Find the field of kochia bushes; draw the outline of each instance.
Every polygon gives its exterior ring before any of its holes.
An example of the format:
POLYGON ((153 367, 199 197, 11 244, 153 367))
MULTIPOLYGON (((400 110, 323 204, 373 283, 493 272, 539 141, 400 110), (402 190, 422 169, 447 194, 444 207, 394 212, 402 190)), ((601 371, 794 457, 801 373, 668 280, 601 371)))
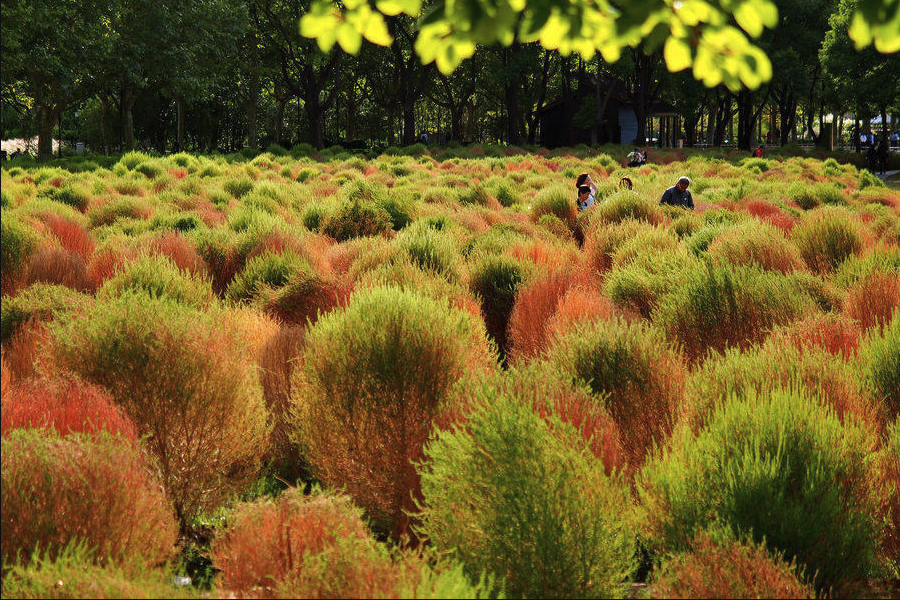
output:
POLYGON ((649 583, 643 594, 662 597, 809 597, 862 595, 876 581, 900 577, 900 195, 865 170, 825 157, 656 150, 645 168, 626 170, 620 147, 527 152, 506 148, 412 148, 366 157, 302 147, 253 155, 77 157, 40 164, 16 161, 2 170, 2 596, 11 597, 622 597, 637 580, 649 583), (659 196, 683 174, 691 178, 696 211, 658 205, 659 196), (599 184, 598 207, 576 213, 574 180, 584 170, 599 184), (194 587, 174 587, 175 575, 192 575, 194 587), (634 190, 618 186, 627 174, 634 190))

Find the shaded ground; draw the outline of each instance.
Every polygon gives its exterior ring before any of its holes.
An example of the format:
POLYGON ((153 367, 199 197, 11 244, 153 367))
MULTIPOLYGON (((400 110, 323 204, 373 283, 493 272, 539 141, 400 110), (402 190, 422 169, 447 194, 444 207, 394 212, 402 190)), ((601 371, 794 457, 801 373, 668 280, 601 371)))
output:
POLYGON ((896 189, 900 190, 900 171, 887 171, 884 175, 880 175, 881 179, 885 180, 887 186, 892 189, 896 189))

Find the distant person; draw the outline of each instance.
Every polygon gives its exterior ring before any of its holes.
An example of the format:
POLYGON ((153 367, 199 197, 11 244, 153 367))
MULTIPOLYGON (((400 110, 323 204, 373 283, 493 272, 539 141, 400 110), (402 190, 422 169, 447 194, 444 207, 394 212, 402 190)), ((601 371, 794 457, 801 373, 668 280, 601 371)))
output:
POLYGON ((628 163, 628 167, 635 167, 640 166, 646 164, 647 158, 646 152, 642 152, 639 148, 635 148, 632 152, 627 155, 628 163))
POLYGON ((578 190, 578 196, 581 197, 581 189, 584 185, 590 188, 590 205, 592 206, 595 204, 596 200, 595 196, 598 189, 589 175, 585 171, 576 177, 576 187, 578 190))
POLYGON ((578 188, 577 208, 579 212, 583 211, 595 206, 595 201, 592 189, 589 185, 583 185, 578 188))
POLYGON ((753 153, 753 156, 757 158, 761 158, 763 154, 763 152, 761 146, 757 146, 753 153))
POLYGON ((877 154, 878 164, 881 174, 885 173, 887 166, 887 162, 889 151, 887 139, 883 139, 878 147, 877 154))
POLYGON ((772 135, 772 131, 771 130, 767 132, 766 137, 766 143, 767 145, 771 145, 773 137, 772 135))
POLYGON ((875 173, 877 169, 878 157, 878 152, 875 146, 869 146, 868 150, 866 154, 866 158, 868 169, 871 173, 875 173))
POLYGON ((694 210, 694 204, 691 193, 688 189, 690 182, 689 177, 681 176, 673 187, 667 189, 661 197, 660 204, 665 204, 687 208, 694 210))
POLYGON ((896 131, 892 133, 890 140, 890 145, 893 147, 897 147, 900 143, 900 133, 899 135, 896 131))

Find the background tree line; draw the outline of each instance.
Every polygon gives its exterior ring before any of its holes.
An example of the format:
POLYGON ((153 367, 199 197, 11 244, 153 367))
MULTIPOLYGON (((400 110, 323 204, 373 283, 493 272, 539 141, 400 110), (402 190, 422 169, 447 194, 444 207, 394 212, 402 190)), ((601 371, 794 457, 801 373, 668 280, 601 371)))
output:
MULTIPOLYGON (((315 41, 300 36, 297 23, 311 8, 307 0, 2 0, 2 138, 39 136, 38 154, 50 155, 53 137, 84 141, 95 152, 136 149, 209 151, 308 143, 318 148, 333 144, 358 147, 412 144, 425 132, 433 141, 539 143, 539 111, 555 99, 573 95, 581 86, 590 85, 597 90, 577 107, 575 121, 586 130, 597 124, 613 80, 623 81, 639 125, 636 144, 643 145, 652 134, 645 126, 651 101, 668 101, 682 117, 683 135, 689 144, 722 145, 726 139, 748 150, 765 130, 778 133, 778 141, 785 144, 800 135, 815 141, 824 129, 825 114, 854 115, 856 129, 865 131, 870 117, 880 115, 884 134, 888 115, 900 113, 900 55, 856 50, 846 33, 858 0, 778 0, 779 23, 756 40, 772 62, 772 78, 755 90, 704 86, 687 71, 669 73, 661 50, 642 42, 626 50, 616 63, 608 63, 598 54, 589 59, 514 40, 509 46, 481 46, 452 73, 444 75, 431 64, 423 65, 414 51, 418 33, 417 22, 403 13, 385 19, 392 41, 385 47, 362 40, 357 54, 349 54, 336 45, 324 53, 315 41)), ((850 130, 842 118, 835 126, 850 130)))

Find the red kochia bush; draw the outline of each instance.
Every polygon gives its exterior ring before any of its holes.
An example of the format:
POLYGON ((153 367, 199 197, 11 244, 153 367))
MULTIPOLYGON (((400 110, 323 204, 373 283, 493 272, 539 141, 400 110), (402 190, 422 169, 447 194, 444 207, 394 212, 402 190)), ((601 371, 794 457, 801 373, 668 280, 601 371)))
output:
POLYGON ((389 557, 379 551, 364 525, 358 511, 346 497, 320 495, 304 496, 301 489, 291 488, 274 501, 264 501, 241 505, 236 509, 232 527, 214 541, 212 552, 213 565, 221 572, 216 583, 222 593, 247 598, 303 597, 308 598, 364 598, 386 593, 388 598, 394 582, 394 571, 389 557))
POLYGON ((173 514, 160 485, 151 476, 138 448, 105 434, 94 436, 74 435, 61 437, 55 432, 38 429, 16 430, 2 439, 2 478, 0 511, 3 525, 0 536, 4 564, 19 557, 27 561, 37 548, 53 557, 68 543, 77 538, 95 548, 95 560, 141 560, 148 564, 161 564, 172 558, 177 531, 173 514))
POLYGON ((798 349, 819 347, 823 348, 832 354, 848 359, 855 354, 860 342, 860 332, 858 327, 851 319, 834 313, 813 313, 812 315, 793 323, 778 331, 772 336, 786 341, 798 349))
POLYGON ((546 347, 548 339, 548 324, 551 317, 555 313, 560 300, 571 285, 570 275, 565 272, 557 272, 523 285, 517 292, 508 327, 509 351, 509 359, 511 364, 529 361, 539 355, 546 347))
POLYGON ((169 232, 152 240, 146 245, 153 253, 167 256, 180 269, 195 274, 206 274, 208 270, 205 261, 201 258, 192 244, 177 232, 169 232))
POLYGON ((296 359, 303 345, 306 329, 298 326, 288 325, 279 330, 261 349, 259 358, 260 376, 265 403, 268 410, 272 427, 267 458, 282 467, 286 463, 295 463, 288 477, 299 476, 301 467, 296 460, 291 460, 299 451, 291 440, 292 428, 290 424, 290 385, 292 372, 298 364, 296 359))
POLYGON ((78 254, 61 247, 40 249, 28 258, 25 271, 25 287, 40 282, 62 285, 80 291, 91 289, 91 284, 84 259, 78 254))
POLYGON ((88 261, 94 250, 95 245, 89 233, 79 224, 69 220, 54 213, 48 213, 41 218, 48 229, 57 239, 62 247, 81 256, 83 260, 88 261))
POLYGON ((673 559, 663 566, 652 587, 654 598, 780 598, 801 599, 814 597, 813 590, 799 581, 791 565, 776 557, 771 556, 764 547, 744 544, 733 541, 716 542, 709 534, 700 534, 693 543, 691 552, 673 559))
POLYGON ((863 330, 875 327, 883 328, 889 324, 893 316, 900 308, 900 275, 875 271, 849 288, 843 304, 843 314, 849 318, 857 321, 863 330))
POLYGON ((11 387, 5 395, 0 420, 0 430, 5 438, 14 430, 22 428, 38 428, 55 430, 61 435, 76 433, 94 434, 104 430, 133 442, 137 441, 137 431, 135 426, 114 403, 110 395, 100 388, 75 379, 66 379, 54 381, 43 379, 24 381, 11 387))

